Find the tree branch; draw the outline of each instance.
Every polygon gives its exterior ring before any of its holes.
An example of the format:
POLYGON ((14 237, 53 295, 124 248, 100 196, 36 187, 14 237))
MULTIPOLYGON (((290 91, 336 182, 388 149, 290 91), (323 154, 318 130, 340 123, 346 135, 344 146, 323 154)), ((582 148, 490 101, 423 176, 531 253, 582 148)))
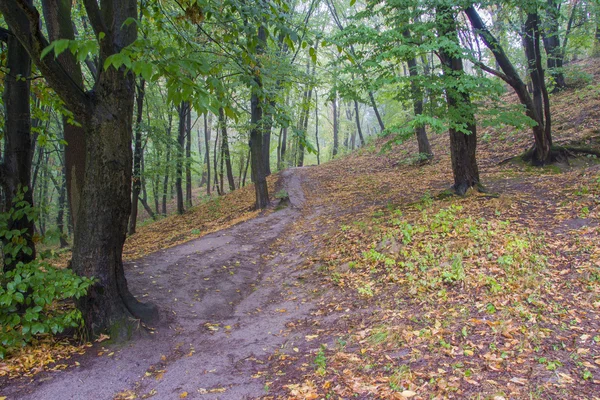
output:
POLYGON ((471 60, 474 64, 483 70, 493 75, 498 77, 510 85, 511 84, 511 80, 508 76, 501 72, 489 67, 483 63, 478 61, 471 60))
POLYGON ((89 98, 81 87, 75 82, 71 76, 51 54, 41 59, 41 52, 50 44, 41 31, 40 15, 37 9, 27 0, 15 0, 13 1, 0 1, 0 11, 3 15, 10 29, 29 54, 32 60, 38 67, 50 85, 62 99, 70 110, 76 114, 84 114, 90 103, 89 98))

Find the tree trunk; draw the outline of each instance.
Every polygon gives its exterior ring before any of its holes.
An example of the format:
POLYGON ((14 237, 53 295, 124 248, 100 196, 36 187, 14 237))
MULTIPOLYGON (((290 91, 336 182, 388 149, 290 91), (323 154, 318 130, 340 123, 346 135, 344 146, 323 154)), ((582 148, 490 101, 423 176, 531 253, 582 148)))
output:
POLYGON ((210 162, 210 138, 211 134, 210 127, 212 124, 212 117, 210 122, 208 120, 206 112, 204 115, 204 130, 205 148, 205 152, 204 161, 206 169, 206 175, 207 195, 210 196, 211 192, 211 185, 210 162))
POLYGON ((251 150, 249 148, 248 153, 246 159, 246 163, 245 165, 243 177, 241 187, 244 187, 246 183, 247 174, 250 163, 251 154, 251 150))
POLYGON ((368 93, 370 101, 371 101, 371 105, 373 109, 380 127, 381 132, 383 132, 385 128, 384 124, 380 115, 375 99, 372 91, 369 91, 368 93))
POLYGON ((528 13, 524 29, 524 45, 528 63, 528 68, 530 75, 533 88, 533 103, 540 120, 540 124, 544 127, 544 134, 549 145, 552 146, 551 127, 551 120, 549 96, 546 88, 541 54, 540 43, 539 18, 537 12, 533 13, 528 13))
POLYGON ((227 125, 226 118, 222 106, 219 110, 219 121, 221 126, 222 136, 222 148, 223 158, 225 162, 226 166, 226 170, 229 188, 230 192, 235 190, 235 183, 234 179, 229 146, 228 140, 227 125))
MULTIPOLYGON (((7 212, 13 207, 16 211, 22 209, 12 202, 17 200, 19 192, 23 193, 23 200, 29 208, 33 206, 33 191, 31 187, 31 173, 34 147, 32 145, 30 99, 30 89, 31 59, 26 50, 15 36, 9 34, 7 39, 8 45, 7 64, 8 72, 4 78, 4 91, 3 95, 5 124, 4 129, 4 161, 0 166, 0 181, 4 194, 1 212, 7 212)), ((28 219, 26 215, 20 216, 13 214, 8 221, 8 230, 26 230, 19 239, 15 238, 11 242, 18 240, 24 240, 24 244, 28 249, 21 252, 13 259, 4 253, 4 272, 13 269, 19 261, 26 263, 36 258, 34 239, 34 221, 28 219)), ((3 239, 3 246, 7 244, 3 239)))
POLYGON ((338 102, 337 93, 336 93, 334 98, 332 102, 333 120, 333 144, 332 159, 338 154, 339 142, 339 126, 338 107, 337 100, 338 102))
POLYGON ((317 154, 316 153, 317 159, 317 165, 320 165, 320 152, 319 133, 319 126, 318 111, 319 113, 318 104, 318 93, 319 92, 315 91, 315 139, 317 154))
MULTIPOLYGON (((446 95, 450 120, 449 134, 452 165, 454 180, 453 190, 459 195, 464 195, 469 188, 479 185, 479 174, 476 159, 476 146, 477 140, 474 113, 469 94, 463 86, 461 82, 465 75, 461 58, 456 56, 453 51, 454 47, 449 48, 442 46, 439 50, 439 56, 443 65, 443 71, 448 82, 446 86, 446 95), (456 127, 465 125, 468 134, 461 131, 456 127)), ((455 15, 448 6, 441 6, 436 9, 436 22, 439 34, 458 48, 459 44, 455 15)))
POLYGON ((543 31, 543 42, 547 56, 547 67, 554 81, 554 91, 560 91, 566 87, 563 71, 562 73, 563 63, 562 50, 560 42, 559 30, 560 2, 557 0, 547 0, 545 29, 543 31))
POLYGON ((359 137, 361 145, 361 146, 365 146, 365 142, 360 122, 359 109, 358 101, 354 98, 354 103, 355 115, 357 130, 359 137))
MULTIPOLYGON (((263 209, 267 207, 269 203, 268 189, 266 179, 266 171, 264 163, 264 152, 266 151, 263 146, 264 123, 263 116, 263 105, 260 96, 263 87, 262 78, 258 73, 253 78, 256 85, 252 87, 251 102, 251 123, 250 142, 252 177, 255 186, 256 206, 257 209, 263 209)), ((262 24, 258 29, 257 35, 258 43, 256 50, 257 55, 261 55, 264 51, 266 44, 266 29, 262 24)))
POLYGON ((287 147, 287 127, 283 127, 281 135, 282 135, 281 140, 280 158, 281 164, 279 168, 280 170, 284 168, 285 164, 285 158, 287 147))
POLYGON ((163 183, 162 204, 162 212, 163 216, 167 216, 167 198, 169 187, 169 181, 171 157, 172 147, 171 137, 172 129, 172 110, 169 106, 168 115, 168 123, 166 135, 166 159, 164 177, 163 183))
POLYGON ((179 116, 178 139, 176 166, 176 179, 175 183, 176 189, 177 214, 183 214, 185 210, 184 205, 183 182, 183 168, 184 158, 185 140, 187 128, 187 116, 190 111, 189 102, 181 102, 178 112, 179 116))
POLYGON ((219 196, 223 194, 221 190, 220 189, 219 177, 218 172, 218 164, 219 158, 217 152, 220 135, 220 131, 217 128, 213 151, 213 163, 214 178, 215 188, 219 196))
MULTIPOLYGON (((70 124, 68 116, 63 116, 64 139, 68 144, 65 148, 67 191, 73 226, 75 226, 83 187, 86 151, 85 138, 83 127, 70 124)), ((62 0, 43 0, 42 5, 44 17, 50 41, 61 39, 75 40, 75 33, 71 17, 72 2, 62 0)), ((56 58, 62 67, 79 88, 84 88, 81 68, 74 56, 70 51, 65 51, 56 58)))
POLYGON ((186 179, 186 206, 191 208, 192 204, 192 175, 191 166, 192 162, 191 157, 191 136, 192 138, 191 129, 191 106, 190 106, 187 114, 186 127, 186 136, 185 157, 186 179))
MULTIPOLYGON (((423 94, 417 82, 419 74, 418 72, 417 61, 415 57, 410 57, 407 61, 409 71, 411 88, 411 93, 413 100, 413 109, 416 119, 423 114, 423 94)), ((423 155, 426 159, 432 159, 434 156, 427 136, 425 126, 422 124, 418 124, 415 128, 415 134, 417 139, 419 154, 423 155)), ((403 33, 404 38, 411 40, 411 35, 409 30, 404 30, 403 33)))
POLYGON ((129 222, 128 234, 131 235, 135 234, 138 214, 138 201, 141 189, 141 162, 143 149, 142 148, 142 127, 143 109, 145 89, 145 79, 140 79, 139 85, 137 85, 138 92, 136 102, 137 109, 135 129, 134 151, 133 170, 132 196, 131 211, 129 222))
POLYGON ((493 54, 503 73, 488 68, 482 64, 478 65, 486 71, 498 76, 510 85, 515 91, 521 103, 525 106, 526 115, 537 123, 532 128, 534 139, 534 145, 533 160, 534 164, 543 165, 550 163, 552 161, 551 146, 551 142, 546 135, 542 115, 539 115, 527 87, 520 77, 517 71, 504 51, 501 45, 486 27, 474 7, 467 7, 466 13, 473 27, 483 41, 493 54))

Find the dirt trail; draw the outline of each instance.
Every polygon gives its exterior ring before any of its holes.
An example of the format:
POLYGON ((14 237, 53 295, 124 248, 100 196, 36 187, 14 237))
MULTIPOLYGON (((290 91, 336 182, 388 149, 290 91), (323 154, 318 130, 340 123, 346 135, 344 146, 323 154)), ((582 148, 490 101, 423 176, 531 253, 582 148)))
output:
POLYGON ((310 301, 292 297, 297 282, 295 269, 304 259, 298 255, 309 248, 309 241, 301 236, 278 240, 286 235, 295 220, 300 217, 304 196, 301 186, 302 170, 286 170, 282 175, 284 188, 289 193, 291 206, 173 248, 158 252, 129 264, 126 268, 130 289, 140 299, 158 304, 161 310, 161 321, 154 334, 119 347, 112 345, 103 350, 101 343, 90 350, 79 366, 60 373, 48 374, 29 383, 4 388, 1 393, 11 399, 112 399, 118 393, 130 390, 139 396, 151 394, 160 399, 178 399, 182 393, 187 392, 187 398, 220 399, 256 398, 265 394, 265 379, 251 377, 263 363, 260 359, 289 344, 291 339, 283 334, 286 324, 306 317, 312 306, 310 301))

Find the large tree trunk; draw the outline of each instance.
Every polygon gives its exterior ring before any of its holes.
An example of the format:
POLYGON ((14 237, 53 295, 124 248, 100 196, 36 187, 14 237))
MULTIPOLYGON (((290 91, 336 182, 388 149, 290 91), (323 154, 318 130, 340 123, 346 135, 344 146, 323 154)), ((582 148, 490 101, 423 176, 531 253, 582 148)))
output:
MULTIPOLYGON (((13 202, 21 190, 23 196, 23 200, 29 207, 33 207, 33 191, 31 185, 31 171, 33 156, 33 149, 31 132, 30 89, 31 59, 25 48, 21 44, 10 32, 7 38, 8 45, 7 66, 9 73, 5 74, 3 99, 5 112, 4 141, 4 161, 0 166, 0 180, 4 194, 1 212, 8 212, 11 208, 20 209, 13 202)), ((10 257, 4 253, 4 272, 13 269, 18 262, 30 262, 35 258, 34 229, 34 221, 28 219, 27 214, 19 217, 13 214, 8 223, 8 230, 26 230, 20 237, 10 241, 24 240, 24 245, 29 249, 19 252, 15 258, 10 257)))
POLYGON ((498 76, 506 82, 512 87, 519 98, 520 102, 525 106, 526 115, 537 123, 532 128, 534 139, 534 145, 533 160, 534 164, 543 165, 550 163, 552 161, 551 146, 551 136, 547 136, 544 128, 543 115, 539 114, 525 84, 521 79, 518 73, 498 41, 485 26, 479 15, 474 7, 467 7, 466 13, 473 27, 483 41, 493 54, 503 73, 491 69, 482 64, 479 65, 486 71, 498 76))
MULTIPOLYGON (((446 95, 450 120, 449 134, 452 165, 454 180, 453 190, 460 195, 464 195, 469 188, 479 185, 479 174, 476 159, 476 127, 474 113, 469 94, 463 86, 461 81, 465 77, 462 59, 446 46, 442 46, 439 50, 439 54, 443 67, 444 74, 447 80, 446 95), (459 125, 466 126, 468 134, 456 129, 459 125)), ((436 9, 436 22, 440 36, 444 37, 458 48, 459 44, 455 15, 448 6, 441 6, 436 9)))
MULTIPOLYGON (((266 179, 266 171, 264 163, 264 154, 265 150, 263 144, 264 125, 263 114, 263 102, 259 95, 259 91, 262 90, 263 85, 261 76, 257 73, 254 78, 255 84, 252 89, 251 100, 251 120, 250 143, 252 178, 255 186, 256 206, 257 209, 263 209, 267 207, 269 203, 268 189, 266 179)), ((266 42, 266 29, 262 24, 258 29, 258 44, 255 51, 259 55, 263 53, 266 42)))
MULTIPOLYGON (((67 189, 73 225, 76 225, 79 205, 82 193, 85 170, 85 136, 83 127, 70 124, 68 116, 63 116, 64 139, 68 144, 65 148, 65 154, 67 189)), ((72 2, 63 0, 43 0, 42 4, 44 17, 50 41, 61 39, 75 40, 75 35, 74 27, 71 17, 72 2)), ((81 69, 74 56, 70 51, 66 51, 58 56, 58 61, 78 87, 83 88, 83 77, 81 69)))
MULTIPOLYGON (((88 331, 94 334, 110 330, 115 336, 126 333, 133 327, 132 318, 140 318, 147 322, 156 319, 158 315, 156 307, 138 303, 128 290, 123 269, 122 255, 131 203, 132 153, 131 149, 134 78, 121 67, 118 71, 113 67, 100 71, 92 93, 85 93, 71 74, 52 57, 41 58, 41 52, 48 44, 41 31, 39 12, 24 0, 0 1, 0 10, 9 26, 30 55, 50 85, 82 124, 86 137, 86 163, 80 205, 77 213, 73 251, 72 268, 80 276, 95 277, 95 282, 86 295, 76 301, 88 331)), ((125 25, 125 21, 138 15, 136 0, 124 0, 117 2, 106 0, 103 4, 102 12, 90 2, 85 3, 96 33, 103 32, 105 36, 99 43, 101 64, 109 56, 132 43, 137 36, 135 24, 125 25)))
POLYGON ((141 190, 141 166, 143 149, 142 148, 142 127, 143 109, 145 89, 145 80, 141 79, 137 87, 138 91, 136 101, 137 109, 135 129, 134 152, 133 169, 132 194, 132 204, 129 225, 128 234, 132 235, 136 232, 136 228, 138 212, 138 201, 141 190))

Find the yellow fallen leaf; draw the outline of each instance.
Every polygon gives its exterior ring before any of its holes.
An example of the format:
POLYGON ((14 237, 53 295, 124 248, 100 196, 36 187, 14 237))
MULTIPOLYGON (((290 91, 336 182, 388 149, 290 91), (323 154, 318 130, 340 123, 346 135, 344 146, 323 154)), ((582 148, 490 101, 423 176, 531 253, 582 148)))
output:
POLYGON ((179 399, 180 398, 182 399, 187 397, 188 396, 188 392, 183 392, 179 395, 179 399))

